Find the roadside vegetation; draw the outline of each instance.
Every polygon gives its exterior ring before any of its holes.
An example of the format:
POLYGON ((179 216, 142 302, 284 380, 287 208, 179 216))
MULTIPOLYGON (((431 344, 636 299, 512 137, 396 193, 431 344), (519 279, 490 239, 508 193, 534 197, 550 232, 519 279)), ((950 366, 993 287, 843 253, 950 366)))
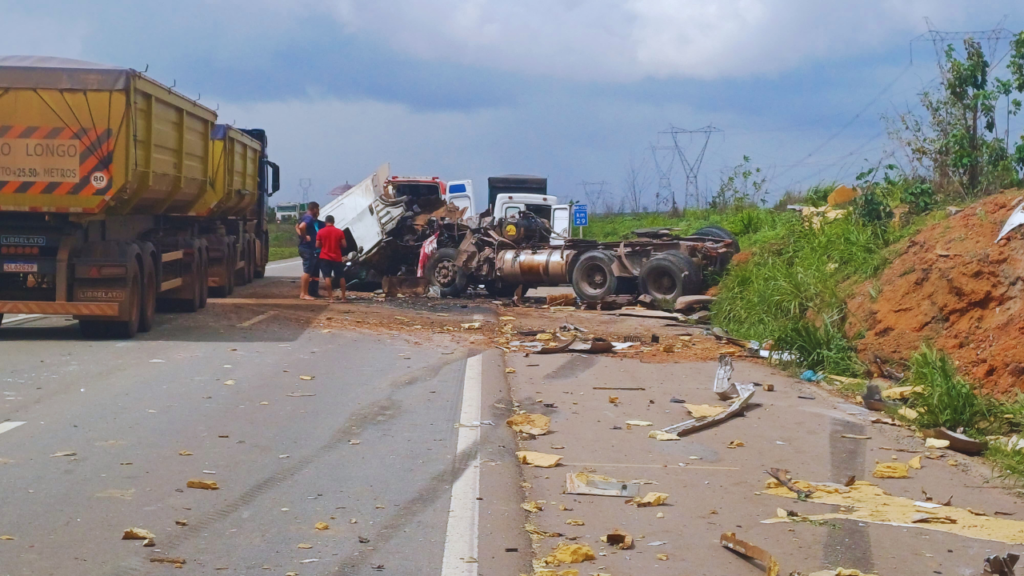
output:
POLYGON ((298 249, 294 223, 287 222, 283 223, 270 222, 269 226, 270 238, 269 260, 272 261, 298 257, 298 249))

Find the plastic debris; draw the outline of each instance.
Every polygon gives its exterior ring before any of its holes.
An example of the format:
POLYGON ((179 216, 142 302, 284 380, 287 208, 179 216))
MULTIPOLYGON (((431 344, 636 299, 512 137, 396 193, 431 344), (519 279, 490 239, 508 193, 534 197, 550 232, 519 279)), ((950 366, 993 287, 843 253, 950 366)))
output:
POLYGON ((605 476, 583 472, 566 474, 566 494, 609 496, 633 498, 639 495, 640 484, 635 482, 625 482, 605 476))
POLYGON ((994 242, 997 243, 1010 232, 1014 229, 1024 224, 1024 203, 1015 209, 1011 214, 1000 231, 998 236, 994 242))
POLYGON ((811 382, 816 382, 824 379, 825 375, 821 373, 818 373, 812 370, 807 370, 800 375, 800 379, 804 381, 811 382))

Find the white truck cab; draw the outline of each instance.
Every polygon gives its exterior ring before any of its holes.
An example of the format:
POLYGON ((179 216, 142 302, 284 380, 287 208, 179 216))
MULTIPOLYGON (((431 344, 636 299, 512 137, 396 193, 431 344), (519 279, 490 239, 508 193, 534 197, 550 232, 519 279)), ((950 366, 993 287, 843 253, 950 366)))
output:
POLYGON ((497 218, 502 219, 514 216, 521 211, 528 211, 550 223, 552 231, 549 245, 558 246, 563 245, 565 240, 570 237, 570 206, 557 204, 557 198, 553 196, 527 193, 512 193, 510 194, 501 194, 495 197, 493 215, 497 218))

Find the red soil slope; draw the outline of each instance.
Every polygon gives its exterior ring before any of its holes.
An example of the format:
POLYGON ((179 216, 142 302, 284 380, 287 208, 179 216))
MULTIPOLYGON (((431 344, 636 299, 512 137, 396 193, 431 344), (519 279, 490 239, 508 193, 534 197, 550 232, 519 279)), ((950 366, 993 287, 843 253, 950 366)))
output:
POLYGON ((906 360, 927 340, 953 357, 964 375, 989 391, 1000 395, 1024 389, 1024 308, 1021 298, 1024 287, 1024 227, 1018 228, 996 245, 993 241, 1022 196, 1022 191, 1011 191, 979 201, 955 216, 927 227, 908 242, 903 252, 878 279, 882 290, 872 299, 873 280, 860 285, 849 302, 848 334, 852 335, 863 330, 867 336, 858 342, 858 352, 865 361, 876 355, 885 360, 906 360))

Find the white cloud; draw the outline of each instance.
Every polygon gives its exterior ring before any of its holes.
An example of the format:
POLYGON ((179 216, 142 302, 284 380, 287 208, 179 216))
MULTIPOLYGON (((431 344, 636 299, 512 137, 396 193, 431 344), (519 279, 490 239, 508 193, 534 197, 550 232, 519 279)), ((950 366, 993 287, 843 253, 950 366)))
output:
POLYGON ((954 28, 967 22, 986 28, 996 23, 968 21, 984 14, 1000 14, 1013 10, 1008 1, 990 0, 968 3, 951 0, 435 0, 333 0, 335 14, 347 31, 375 36, 394 48, 420 58, 491 67, 526 73, 587 80, 630 81, 645 77, 684 77, 704 79, 778 73, 805 63, 864 53, 898 45, 924 30, 923 16, 930 16, 940 25, 954 28))

